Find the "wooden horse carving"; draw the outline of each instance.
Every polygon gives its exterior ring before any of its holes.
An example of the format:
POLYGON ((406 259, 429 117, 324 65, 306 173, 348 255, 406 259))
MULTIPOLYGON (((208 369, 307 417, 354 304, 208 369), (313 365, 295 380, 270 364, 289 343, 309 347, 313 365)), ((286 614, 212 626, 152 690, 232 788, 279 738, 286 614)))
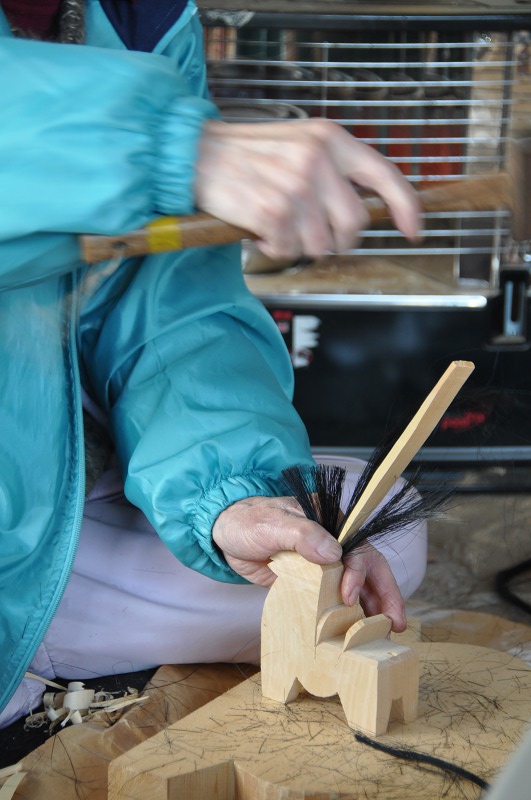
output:
POLYGON ((338 694, 349 726, 376 736, 386 732, 389 721, 412 722, 417 716, 419 677, 419 662, 417 653, 404 645, 392 642, 387 638, 392 622, 382 614, 366 619, 359 605, 348 607, 343 604, 340 595, 340 583, 343 570, 343 563, 321 566, 306 561, 296 553, 284 552, 274 557, 271 567, 278 576, 267 597, 262 618, 262 646, 261 663, 263 696, 285 703, 294 700, 303 689, 318 697, 328 697, 338 694))
MULTIPOLYGON (((312 565, 294 552, 277 554, 270 567, 278 576, 267 597, 262 618, 262 692, 265 697, 286 703, 296 698, 303 688, 313 695, 326 698, 338 693, 349 725, 373 735, 384 734, 390 721, 413 721, 417 714, 419 671, 417 655, 407 647, 389 642, 390 622, 383 614, 365 620, 359 605, 349 609, 341 603, 340 584, 343 567, 342 563, 326 566, 312 565)), ((381 501, 432 431, 459 390, 475 367, 471 362, 454 361, 424 401, 407 427, 375 471, 354 507, 344 522, 338 540, 343 541, 358 529, 381 501)))

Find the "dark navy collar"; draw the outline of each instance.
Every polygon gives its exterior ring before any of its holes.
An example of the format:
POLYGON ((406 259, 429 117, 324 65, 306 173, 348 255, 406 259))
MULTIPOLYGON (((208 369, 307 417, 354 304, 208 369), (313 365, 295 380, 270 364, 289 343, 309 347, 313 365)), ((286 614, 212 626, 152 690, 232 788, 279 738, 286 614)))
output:
POLYGON ((101 5, 120 38, 128 49, 149 52, 153 50, 157 44, 178 19, 187 4, 187 0, 100 0, 101 5))

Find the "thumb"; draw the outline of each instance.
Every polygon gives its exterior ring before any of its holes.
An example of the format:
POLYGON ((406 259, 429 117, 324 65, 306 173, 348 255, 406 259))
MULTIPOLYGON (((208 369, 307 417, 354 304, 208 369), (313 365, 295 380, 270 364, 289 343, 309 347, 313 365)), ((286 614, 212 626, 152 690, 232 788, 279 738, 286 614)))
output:
POLYGON ((317 523, 308 520, 305 532, 296 538, 293 545, 290 549, 294 550, 310 562, 318 564, 330 564, 341 560, 343 553, 342 547, 339 542, 317 523))

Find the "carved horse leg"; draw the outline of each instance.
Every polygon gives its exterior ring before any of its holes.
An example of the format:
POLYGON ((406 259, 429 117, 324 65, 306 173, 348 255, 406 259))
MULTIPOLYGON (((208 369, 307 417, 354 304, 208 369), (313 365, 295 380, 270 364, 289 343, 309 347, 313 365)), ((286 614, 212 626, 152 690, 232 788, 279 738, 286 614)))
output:
POLYGON ((349 726, 375 736, 385 733, 390 721, 410 722, 417 718, 419 680, 419 661, 417 653, 406 646, 393 642, 386 638, 391 629, 390 621, 383 614, 354 623, 345 636, 345 642, 338 674, 338 692, 349 726))

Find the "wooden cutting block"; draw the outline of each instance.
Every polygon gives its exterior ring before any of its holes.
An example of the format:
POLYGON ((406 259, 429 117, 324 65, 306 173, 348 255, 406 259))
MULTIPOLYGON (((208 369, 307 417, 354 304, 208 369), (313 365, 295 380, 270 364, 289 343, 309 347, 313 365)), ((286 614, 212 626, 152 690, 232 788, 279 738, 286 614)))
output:
MULTIPOLYGON (((484 791, 469 778, 459 778, 436 767, 375 750, 349 728, 338 698, 319 699, 303 694, 286 704, 263 697, 258 674, 111 762, 109 770, 109 800, 302 800, 355 800, 476 800, 484 791)), ((387 733, 372 741, 380 747, 391 747, 435 757, 455 764, 487 781, 492 781, 516 748, 531 720, 531 668, 514 656, 482 647, 457 644, 411 642, 420 660, 420 688, 417 720, 408 724, 391 722, 387 733)))

